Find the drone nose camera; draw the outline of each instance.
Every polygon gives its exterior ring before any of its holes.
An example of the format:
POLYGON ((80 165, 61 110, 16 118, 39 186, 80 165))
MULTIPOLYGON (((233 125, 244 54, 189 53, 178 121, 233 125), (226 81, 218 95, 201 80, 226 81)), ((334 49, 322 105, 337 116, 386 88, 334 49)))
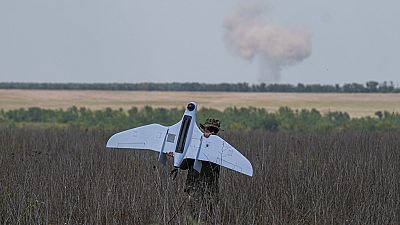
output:
POLYGON ((195 105, 193 103, 189 103, 187 107, 187 108, 189 111, 193 111, 195 109, 195 105))

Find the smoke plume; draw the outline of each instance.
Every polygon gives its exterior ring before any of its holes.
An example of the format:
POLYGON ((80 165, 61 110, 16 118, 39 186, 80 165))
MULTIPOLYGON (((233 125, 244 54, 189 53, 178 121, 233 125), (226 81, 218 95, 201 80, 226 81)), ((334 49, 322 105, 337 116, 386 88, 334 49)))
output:
POLYGON ((261 74, 260 81, 268 83, 280 81, 281 70, 286 66, 293 65, 310 56, 311 52, 311 40, 310 35, 307 30, 297 27, 285 27, 274 24, 266 17, 266 9, 265 5, 258 1, 251 1, 247 0, 246 4, 242 4, 235 13, 224 18, 224 26, 226 30, 225 35, 225 39, 236 54, 245 59, 251 61, 255 59, 259 61, 261 74))

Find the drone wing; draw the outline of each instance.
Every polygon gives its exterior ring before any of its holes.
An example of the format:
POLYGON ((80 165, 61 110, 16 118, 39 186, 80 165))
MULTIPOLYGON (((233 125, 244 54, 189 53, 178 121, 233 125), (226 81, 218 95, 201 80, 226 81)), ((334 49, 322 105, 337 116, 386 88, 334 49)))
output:
POLYGON ((106 147, 111 148, 118 148, 141 149, 146 149, 155 151, 160 152, 161 148, 162 149, 165 138, 169 128, 158 124, 151 124, 148 125, 131 129, 114 134, 108 141, 106 147))
MULTIPOLYGON (((212 135, 207 138, 200 138, 202 139, 195 142, 193 138, 192 141, 194 143, 199 143, 191 145, 186 156, 188 158, 197 159, 203 161, 209 161, 233 170, 247 175, 252 177, 253 171, 252 166, 248 159, 241 154, 241 153, 228 143, 218 136, 212 135), (198 154, 195 153, 198 152, 198 154)), ((196 137, 199 135, 193 135, 196 137)))

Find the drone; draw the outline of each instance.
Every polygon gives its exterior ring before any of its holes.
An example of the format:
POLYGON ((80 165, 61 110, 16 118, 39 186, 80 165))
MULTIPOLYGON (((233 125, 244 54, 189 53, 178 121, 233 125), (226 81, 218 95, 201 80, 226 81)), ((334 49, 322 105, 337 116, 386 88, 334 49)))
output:
POLYGON ((123 131, 115 134, 110 137, 106 145, 107 148, 127 149, 148 150, 159 152, 159 162, 166 166, 167 155, 173 155, 173 165, 176 170, 179 169, 182 163, 186 159, 194 159, 193 168, 200 173, 202 166, 202 161, 211 162, 235 171, 249 176, 253 176, 253 169, 250 161, 231 145, 217 135, 212 135, 205 137, 203 133, 198 127, 196 123, 197 104, 191 101, 187 106, 181 120, 172 126, 165 126, 158 124, 151 124, 123 131))

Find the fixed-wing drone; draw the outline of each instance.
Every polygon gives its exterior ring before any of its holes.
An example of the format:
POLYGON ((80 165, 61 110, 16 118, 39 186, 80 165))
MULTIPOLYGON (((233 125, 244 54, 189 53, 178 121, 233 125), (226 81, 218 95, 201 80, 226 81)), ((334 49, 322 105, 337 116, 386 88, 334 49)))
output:
POLYGON ((157 124, 152 124, 127 130, 114 134, 108 141, 106 147, 111 148, 146 149, 159 152, 159 160, 162 164, 166 165, 166 155, 172 152, 174 156, 174 166, 177 170, 185 159, 195 159, 193 168, 200 173, 202 165, 201 161, 208 161, 247 175, 252 177, 253 171, 251 163, 237 150, 221 138, 215 135, 212 135, 206 138, 196 124, 197 103, 191 101, 187 106, 184 114, 181 120, 177 123, 171 126, 164 126, 157 124))

